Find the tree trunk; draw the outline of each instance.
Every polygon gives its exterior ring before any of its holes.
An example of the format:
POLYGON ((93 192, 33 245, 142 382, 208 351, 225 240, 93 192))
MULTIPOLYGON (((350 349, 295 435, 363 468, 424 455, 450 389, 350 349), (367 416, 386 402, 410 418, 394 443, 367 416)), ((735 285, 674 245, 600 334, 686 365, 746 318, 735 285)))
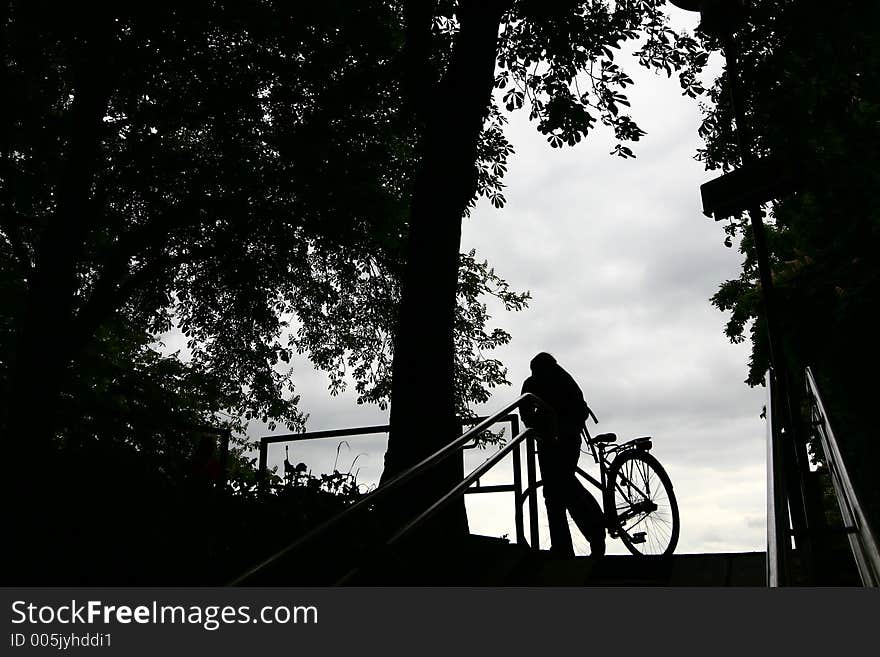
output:
POLYGON ((69 117, 69 139, 66 145, 64 166, 56 191, 56 206, 34 249, 34 266, 28 281, 24 308, 16 327, 15 345, 0 422, 0 439, 8 456, 15 463, 5 480, 6 499, 17 500, 11 507, 8 522, 11 536, 27 537, 4 546, 4 561, 20 565, 24 577, 41 578, 40 572, 27 570, 47 563, 58 549, 49 506, 54 496, 66 492, 57 490, 52 474, 59 466, 52 444, 62 392, 69 373, 75 338, 73 327, 76 312, 79 269, 86 241, 99 212, 95 206, 92 189, 100 162, 103 120, 115 80, 111 50, 114 25, 108 16, 105 20, 89 19, 82 28, 83 44, 73 78, 74 98, 69 117))
POLYGON ((107 34, 94 37, 89 49, 92 56, 85 56, 81 63, 74 102, 71 111, 71 137, 63 174, 57 192, 57 206, 35 249, 35 262, 22 315, 17 325, 15 350, 2 422, 7 433, 5 441, 17 440, 26 454, 26 466, 36 466, 31 460, 45 452, 54 427, 55 413, 72 350, 73 338, 72 332, 78 282, 78 265, 96 208, 92 204, 91 192, 100 154, 100 134, 111 88, 110 75, 105 65, 107 34))
MULTIPOLYGON (((454 363, 454 327, 462 215, 476 191, 476 162, 478 141, 488 109, 493 82, 499 23, 509 1, 461 1, 458 15, 460 26, 449 65, 426 110, 421 148, 422 154, 410 209, 410 230, 394 354, 390 434, 383 481, 416 463, 458 436, 460 429, 455 416, 454 363)), ((463 460, 454 457, 411 486, 407 493, 398 497, 408 500, 399 510, 409 516, 427 507, 462 478, 463 460)), ((467 521, 463 499, 458 501, 433 525, 447 537, 467 534, 467 521)))

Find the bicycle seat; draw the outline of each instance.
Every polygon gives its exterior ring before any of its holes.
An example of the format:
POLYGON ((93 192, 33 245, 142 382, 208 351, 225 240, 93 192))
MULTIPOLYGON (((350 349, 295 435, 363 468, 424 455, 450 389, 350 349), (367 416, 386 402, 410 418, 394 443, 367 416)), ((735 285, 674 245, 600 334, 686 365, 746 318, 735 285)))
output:
POLYGON ((616 442, 617 438, 616 433, 606 433, 597 435, 592 438, 592 442, 597 443, 611 443, 616 442))

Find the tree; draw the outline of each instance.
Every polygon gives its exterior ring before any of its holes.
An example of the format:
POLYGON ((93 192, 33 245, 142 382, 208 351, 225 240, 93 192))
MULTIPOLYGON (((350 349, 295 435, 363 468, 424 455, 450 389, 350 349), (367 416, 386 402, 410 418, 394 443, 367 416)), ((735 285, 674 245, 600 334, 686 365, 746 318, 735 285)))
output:
MULTIPOLYGON (((9 374, 13 405, 24 419, 58 396, 66 368, 108 318, 121 309, 136 323, 157 332, 168 327, 172 306, 195 341, 196 359, 249 389, 235 410, 276 417, 296 426, 301 420, 291 406, 278 405, 278 392, 288 382, 271 368, 285 350, 273 337, 280 325, 272 304, 279 302, 279 283, 290 279, 302 265, 303 242, 323 240, 331 230, 336 243, 361 241, 371 213, 357 211, 357 204, 394 206, 394 197, 364 172, 365 160, 380 156, 379 132, 389 127, 376 117, 387 97, 368 103, 382 77, 362 75, 344 61, 358 45, 355 39, 342 39, 330 47, 301 33, 278 36, 265 30, 275 19, 300 24, 265 2, 249 7, 199 6, 159 10, 134 7, 118 13, 105 7, 93 17, 42 12, 32 4, 14 6, 8 37, 10 85, 18 91, 7 145, 5 233, 17 257, 22 312, 10 335, 15 355, 9 374), (303 165, 310 156, 344 146, 348 147, 347 173, 358 181, 344 203, 332 198, 319 207, 309 196, 328 192, 292 167, 326 175, 342 173, 303 165), (344 92, 357 107, 341 130, 332 125, 333 118, 347 109, 331 97, 344 92), (325 83, 334 73, 352 75, 340 89, 325 83), (294 165, 288 153, 295 148, 307 154, 294 165), (358 132, 367 124, 376 126, 371 132, 358 132), (294 80, 300 93, 289 93, 294 80)), ((391 176, 402 160, 386 150, 380 172, 391 176)), ((335 15, 314 13, 312 23, 325 32, 335 15)))
MULTIPOLYGON (((834 4, 777 0, 749 5, 746 23, 735 37, 739 49, 744 110, 758 156, 773 157, 781 170, 798 175, 797 191, 775 200, 768 212, 768 243, 788 369, 801 385, 804 368, 810 364, 820 378, 823 393, 832 403, 834 420, 851 450, 850 464, 870 463, 876 458, 867 424, 873 407, 873 373, 880 361, 871 314, 880 294, 878 255, 880 219, 874 199, 880 176, 880 43, 875 26, 880 14, 875 4, 850 1, 834 4)), ((725 332, 734 343, 750 338, 752 350, 746 382, 751 386, 762 384, 768 364, 765 323, 750 230, 744 218, 734 218, 727 227, 728 238, 739 234, 744 260, 741 276, 723 283, 711 301, 720 309, 732 313, 725 332)), ((700 133, 707 143, 698 155, 710 169, 728 170, 738 165, 725 73, 713 85, 700 133)), ((864 473, 862 489, 880 510, 875 487, 867 484, 871 475, 864 473)), ((707 38, 706 48, 716 48, 720 45, 707 38)))
MULTIPOLYGON (((44 481, 39 472, 66 472, 67 465, 101 453, 83 474, 89 480, 120 483, 122 465, 141 459, 144 486, 177 486, 199 439, 190 426, 219 422, 239 431, 251 417, 300 429, 304 424, 289 362, 297 350, 330 371, 337 390, 351 366, 361 400, 388 403, 392 328, 397 314, 408 201, 417 154, 412 118, 399 108, 400 24, 396 4, 384 2, 299 4, 257 0, 246 3, 196 2, 173 6, 96 4, 87 11, 36 2, 6 3, 1 23, 4 90, 8 90, 0 158, 0 377, 3 389, 0 425, 8 458, 17 462, 6 484, 21 502, 11 522, 21 536, 46 537, 38 523, 51 492, 75 499, 66 486, 76 475, 44 481), (156 354, 154 339, 175 323, 187 334, 192 357, 186 362, 156 354)), ((503 365, 483 353, 511 338, 504 330, 489 328, 483 297, 493 294, 513 310, 526 303, 472 253, 462 259, 457 326, 459 407, 483 398, 485 387, 505 382, 503 365)), ((485 155, 502 164, 504 153, 487 139, 485 155)), ((491 170, 480 181, 487 189, 498 182, 491 170)), ((244 457, 233 464, 248 469, 244 457)))
MULTIPOLYGON (((620 142, 613 152, 625 158, 633 155, 624 142, 636 141, 643 133, 620 108, 629 104, 622 92, 632 81, 614 61, 614 51, 627 41, 645 37, 637 55, 642 64, 668 71, 679 70, 681 84, 691 96, 700 90, 693 73, 706 61, 691 37, 674 34, 667 24, 660 0, 633 2, 540 2, 528 0, 463 0, 459 2, 404 2, 406 67, 402 88, 420 127, 417 170, 410 203, 410 224, 399 321, 395 339, 390 437, 384 476, 397 473, 445 444, 455 434, 454 407, 455 342, 453 335, 461 220, 476 195, 483 170, 478 161, 486 136, 497 134, 499 114, 492 90, 497 88, 508 111, 530 105, 531 115, 553 146, 577 144, 599 121, 611 128, 620 142)), ((453 463, 425 483, 426 490, 448 488, 460 474, 460 464, 453 463)), ((449 524, 463 531, 465 524, 463 502, 449 513, 449 524)), ((505 202, 497 188, 488 191, 496 205, 505 202)))
POLYGON ((117 341, 139 347, 119 350, 133 364, 150 360, 140 336, 161 333, 176 319, 191 340, 193 371, 209 376, 227 412, 302 426, 290 375, 283 365, 295 350, 309 353, 341 383, 343 367, 353 366, 362 400, 394 400, 387 474, 395 473, 442 444, 454 433, 454 410, 504 379, 503 366, 479 353, 510 338, 504 331, 488 330, 480 295, 496 294, 509 309, 521 308, 526 298, 511 291, 475 255, 459 255, 460 221, 479 193, 503 206, 502 178, 509 149, 493 87, 510 110, 527 105, 553 146, 576 143, 601 120, 621 139, 615 154, 632 156, 625 143, 643 134, 621 109, 630 80, 614 61, 614 49, 645 34, 638 56, 643 64, 678 71, 687 94, 699 89, 692 72, 703 63, 692 39, 670 32, 657 0, 618 3, 506 1, 330 3, 301 5, 255 0, 244 5, 200 2, 174 7, 97 5, 88 13, 28 3, 4 4, 3 36, 4 86, 12 91, 2 147, 2 292, 8 303, 2 319, 2 375, 8 395, 1 420, 7 438, 27 435, 25 460, 46 451, 59 430, 54 409, 97 381, 83 369, 87 352, 117 341), (287 345, 281 337, 290 323, 299 323, 299 331, 287 345), (441 420, 422 426, 429 412, 441 420))
MULTIPOLYGON (((227 412, 301 427, 305 417, 296 408, 292 376, 282 369, 294 350, 311 353, 319 364, 337 370, 346 357, 357 361, 365 400, 387 399, 387 383, 367 372, 388 357, 390 345, 362 338, 381 336, 396 313, 396 287, 414 152, 412 128, 400 111, 395 73, 398 25, 394 7, 385 3, 324 3, 319 7, 288 7, 285 3, 255 2, 247 4, 190 3, 185 7, 99 6, 92 15, 41 10, 39 3, 12 3, 4 34, 5 81, 12 92, 3 150, 3 251, 4 292, 2 377, 9 392, 8 434, 34 433, 31 423, 64 392, 88 348, 114 322, 136 332, 162 333, 174 318, 191 339, 192 365, 222 383, 227 412), (282 335, 293 317, 304 327, 288 344, 282 335), (371 308, 352 325, 343 322, 347 308, 371 308)), ((472 349, 485 342, 484 324, 464 323, 462 337, 472 349)), ((487 367, 475 374, 488 384, 504 381, 500 368, 487 367)), ((35 429, 46 437, 54 431, 48 423, 35 429)))

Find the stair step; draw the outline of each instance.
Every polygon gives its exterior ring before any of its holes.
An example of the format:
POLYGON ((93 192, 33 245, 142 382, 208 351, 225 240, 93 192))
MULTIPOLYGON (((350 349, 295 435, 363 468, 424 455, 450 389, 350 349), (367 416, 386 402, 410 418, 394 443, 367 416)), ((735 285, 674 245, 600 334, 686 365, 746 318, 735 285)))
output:
POLYGON ((597 559, 589 557, 580 557, 573 559, 555 559, 541 556, 529 565, 524 565, 507 583, 511 584, 541 586, 765 586, 765 553, 751 553, 686 554, 667 557, 641 557, 610 555, 597 559))
POLYGON ((766 558, 763 552, 741 553, 686 554, 667 557, 644 557, 608 555, 601 558, 581 557, 562 559, 493 537, 472 536, 455 548, 442 551, 425 550, 404 554, 396 553, 369 569, 364 569, 351 584, 364 585, 579 586, 765 586, 766 558))

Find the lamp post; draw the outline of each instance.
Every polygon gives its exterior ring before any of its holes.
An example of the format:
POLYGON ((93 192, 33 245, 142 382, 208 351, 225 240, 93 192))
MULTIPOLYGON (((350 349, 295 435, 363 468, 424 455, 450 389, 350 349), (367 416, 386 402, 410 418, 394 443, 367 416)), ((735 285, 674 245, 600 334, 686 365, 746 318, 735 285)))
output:
POLYGON ((668 0, 673 6, 701 14, 700 30, 722 41, 726 64, 728 92, 735 123, 735 133, 741 168, 702 186, 704 213, 714 215, 716 220, 747 210, 753 235, 755 255, 758 266, 762 302, 766 323, 771 367, 775 376, 776 398, 781 401, 781 423, 786 433, 781 437, 785 484, 796 542, 808 573, 812 572, 812 548, 809 534, 810 516, 804 479, 808 470, 805 442, 800 437, 797 407, 793 400, 778 314, 761 205, 777 196, 788 184, 769 163, 760 161, 753 153, 751 136, 746 119, 740 80, 738 47, 734 35, 745 23, 745 12, 742 0, 668 0))

